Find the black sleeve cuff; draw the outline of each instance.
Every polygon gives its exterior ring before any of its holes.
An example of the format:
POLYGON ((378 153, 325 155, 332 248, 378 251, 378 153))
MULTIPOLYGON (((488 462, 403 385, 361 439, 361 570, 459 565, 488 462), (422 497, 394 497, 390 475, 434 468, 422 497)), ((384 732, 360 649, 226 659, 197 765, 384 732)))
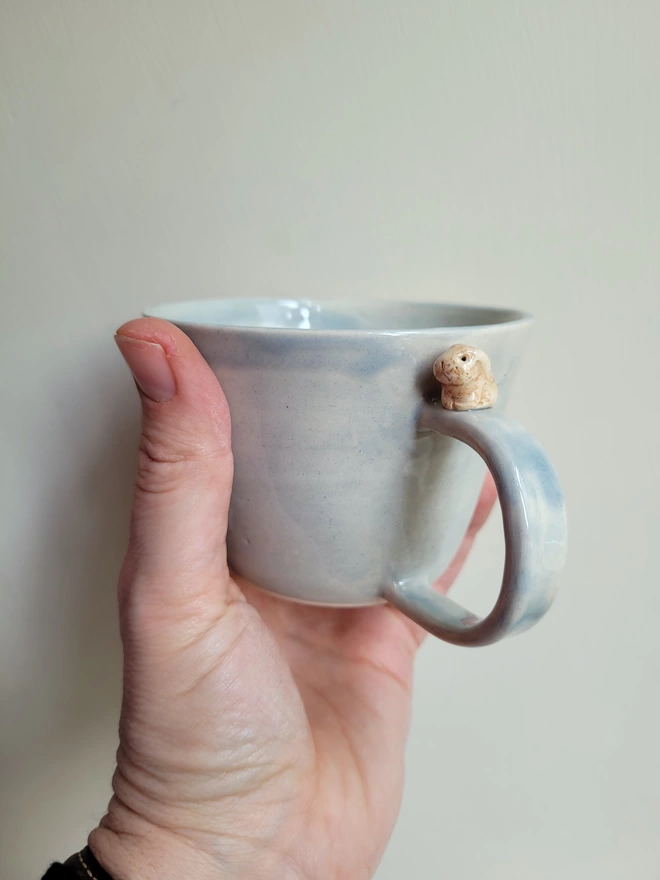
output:
POLYGON ((99 865, 89 847, 85 847, 82 851, 70 857, 64 864, 58 863, 52 864, 41 880, 112 880, 109 874, 99 865))

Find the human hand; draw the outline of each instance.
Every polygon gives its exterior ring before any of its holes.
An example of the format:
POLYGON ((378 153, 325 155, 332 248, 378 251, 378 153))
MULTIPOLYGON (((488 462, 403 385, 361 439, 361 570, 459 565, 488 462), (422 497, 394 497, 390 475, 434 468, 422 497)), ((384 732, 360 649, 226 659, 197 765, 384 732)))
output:
MULTIPOLYGON (((93 853, 115 880, 219 880, 223 878, 314 878, 371 878, 392 831, 402 795, 404 749, 409 725, 413 659, 425 633, 389 605, 355 610, 318 609, 282 601, 231 575, 227 565, 225 542, 232 473, 229 412, 222 391, 210 368, 184 333, 164 321, 140 318, 119 328, 117 342, 140 387, 143 422, 129 546, 119 582, 120 625, 124 650, 124 691, 113 796, 105 817, 89 837, 93 853)), ((461 550, 436 587, 445 592, 457 574, 497 495, 488 479, 461 550)))

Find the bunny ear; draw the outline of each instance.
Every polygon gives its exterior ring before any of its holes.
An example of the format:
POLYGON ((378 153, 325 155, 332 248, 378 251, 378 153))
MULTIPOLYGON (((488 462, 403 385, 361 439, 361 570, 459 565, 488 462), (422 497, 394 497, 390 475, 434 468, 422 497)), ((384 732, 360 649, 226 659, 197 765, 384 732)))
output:
POLYGON ((489 373, 491 372, 491 365, 490 360, 487 354, 483 351, 475 348, 472 351, 476 360, 481 363, 485 370, 489 373))

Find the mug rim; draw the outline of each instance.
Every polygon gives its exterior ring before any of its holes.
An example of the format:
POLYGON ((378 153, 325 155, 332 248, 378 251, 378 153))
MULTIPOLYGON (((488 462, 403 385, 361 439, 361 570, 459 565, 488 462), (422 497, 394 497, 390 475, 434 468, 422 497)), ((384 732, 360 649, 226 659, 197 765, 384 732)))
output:
POLYGON ((369 335, 374 336, 416 336, 433 335, 442 332, 482 332, 495 331, 499 328, 522 327, 534 323, 533 315, 522 310, 497 306, 440 301, 410 301, 395 299, 361 297, 357 299, 339 298, 247 297, 213 297, 200 299, 177 301, 145 307, 142 312, 143 316, 166 320, 183 329, 210 331, 218 330, 245 333, 287 333, 295 335, 310 333, 316 335, 344 337, 369 335), (235 323, 219 320, 186 319, 185 312, 194 309, 212 306, 221 307, 227 310, 240 307, 323 308, 343 309, 348 311, 381 307, 398 307, 415 310, 443 309, 467 316, 467 320, 455 323, 436 323, 428 326, 383 328, 375 327, 320 327, 276 326, 254 323, 235 323), (468 316, 473 316, 475 320, 470 321, 468 316))

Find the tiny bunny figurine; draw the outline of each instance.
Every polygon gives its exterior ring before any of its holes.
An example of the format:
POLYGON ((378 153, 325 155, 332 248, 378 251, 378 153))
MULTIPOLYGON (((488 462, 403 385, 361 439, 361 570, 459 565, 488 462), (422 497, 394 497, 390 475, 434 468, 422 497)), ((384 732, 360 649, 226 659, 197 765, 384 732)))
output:
POLYGON ((463 344, 455 344, 436 360, 433 366, 434 377, 442 384, 441 403, 445 409, 463 411, 490 408, 495 404, 498 392, 497 386, 493 378, 489 358, 483 351, 463 344))

